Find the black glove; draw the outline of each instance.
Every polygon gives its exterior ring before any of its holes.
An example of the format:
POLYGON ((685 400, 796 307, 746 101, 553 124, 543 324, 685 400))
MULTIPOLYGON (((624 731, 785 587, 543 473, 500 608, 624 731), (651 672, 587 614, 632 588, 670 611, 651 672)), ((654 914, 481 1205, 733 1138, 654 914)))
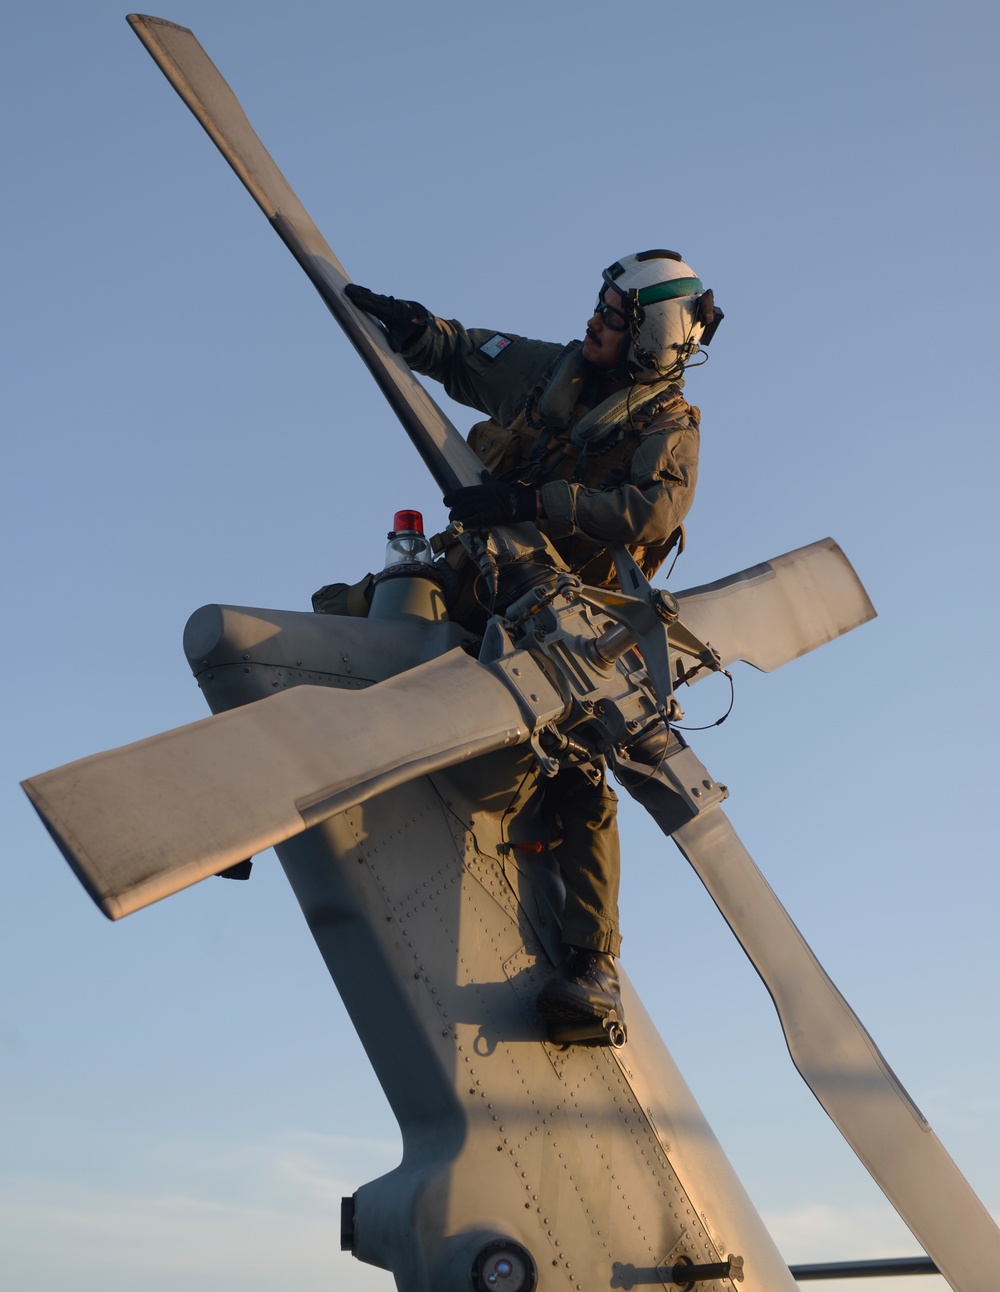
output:
POLYGON ((377 294, 364 287, 352 283, 345 286, 344 293, 356 307, 378 319, 385 327, 391 348, 397 353, 424 331, 429 324, 431 316, 425 307, 417 302, 398 300, 391 296, 377 294))
POLYGON ((450 508, 449 515, 450 520, 460 522, 467 528, 476 529, 487 528, 519 521, 534 520, 536 516, 536 490, 531 486, 490 481, 481 485, 464 487, 452 491, 444 496, 444 504, 450 508))

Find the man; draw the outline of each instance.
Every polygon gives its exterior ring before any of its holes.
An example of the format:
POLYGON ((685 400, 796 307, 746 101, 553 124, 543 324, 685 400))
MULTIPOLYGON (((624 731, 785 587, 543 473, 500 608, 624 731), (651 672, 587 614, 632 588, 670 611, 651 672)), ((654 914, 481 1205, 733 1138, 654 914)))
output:
MULTIPOLYGON (((699 414, 681 395, 685 363, 710 339, 723 315, 694 273, 674 251, 654 250, 623 258, 604 271, 600 294, 583 341, 562 346, 504 333, 476 330, 431 316, 423 306, 350 285, 345 292, 354 304, 377 319, 412 369, 441 381, 449 396, 489 416, 473 427, 468 440, 492 476, 486 484, 458 489, 444 498, 452 520, 479 529, 530 519, 547 535, 569 568, 591 586, 616 587, 611 545, 626 544, 649 577, 682 537, 681 524, 691 504, 696 480, 699 414)), ((620 865, 615 793, 606 784, 603 760, 589 768, 568 767, 545 784, 542 810, 567 892, 562 933, 568 956, 559 974, 543 987, 537 1007, 550 1018, 582 1021, 622 1012, 615 959, 619 953, 618 896, 620 865)), ((471 627, 484 618, 476 602, 475 571, 457 545, 444 556, 456 575, 450 614, 471 627)), ((365 614, 362 585, 323 588, 313 599, 316 610, 365 614)))

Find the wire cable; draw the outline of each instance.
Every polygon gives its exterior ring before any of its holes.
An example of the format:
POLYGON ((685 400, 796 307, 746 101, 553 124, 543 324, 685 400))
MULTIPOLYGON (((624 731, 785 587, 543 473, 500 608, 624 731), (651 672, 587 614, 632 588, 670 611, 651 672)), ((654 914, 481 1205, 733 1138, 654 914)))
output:
POLYGON ((735 691, 733 678, 728 669, 718 669, 728 680, 730 688, 730 701, 725 713, 714 722, 699 726, 685 726, 678 724, 671 724, 675 729, 683 731, 704 731, 720 726, 730 715, 734 707, 735 691))

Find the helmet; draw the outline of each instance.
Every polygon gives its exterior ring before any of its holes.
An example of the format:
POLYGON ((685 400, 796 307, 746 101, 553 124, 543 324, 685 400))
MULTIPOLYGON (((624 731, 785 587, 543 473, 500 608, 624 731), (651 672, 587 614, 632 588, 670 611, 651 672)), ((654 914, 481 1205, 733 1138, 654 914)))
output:
POLYGON ((609 286, 623 296, 626 337, 623 341, 623 359, 637 377, 649 379, 679 376, 692 356, 712 339, 723 314, 715 305, 712 290, 706 290, 691 268, 673 251, 657 249, 626 256, 603 271, 602 295, 609 286))

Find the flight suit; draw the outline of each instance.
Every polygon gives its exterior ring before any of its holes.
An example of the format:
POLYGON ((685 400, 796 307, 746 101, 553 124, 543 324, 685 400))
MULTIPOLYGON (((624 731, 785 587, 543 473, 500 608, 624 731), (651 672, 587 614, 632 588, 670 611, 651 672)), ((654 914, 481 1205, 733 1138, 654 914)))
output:
MULTIPOLYGON (((536 522, 569 567, 591 586, 617 586, 609 545, 625 543, 648 578, 682 536, 681 524, 692 502, 697 473, 700 412, 682 399, 680 381, 641 382, 601 400, 596 372, 583 360, 579 341, 566 346, 480 329, 465 329, 459 322, 435 319, 401 353, 413 370, 440 381, 451 398, 488 415, 469 432, 469 443, 493 476, 539 489, 544 515, 536 522)), ((619 955, 618 898, 620 855, 616 818, 617 797, 607 784, 602 759, 594 780, 581 768, 566 768, 544 784, 542 812, 567 891, 562 940, 569 945, 619 955)), ((474 597, 475 569, 457 543, 443 554, 459 591, 448 608, 453 618, 471 625, 482 612, 474 597)), ((349 590, 342 584, 322 589, 313 599, 316 610, 338 613, 366 613, 360 584, 349 590)))
POLYGON ((592 586, 617 586, 608 544, 626 544, 648 577, 659 566, 676 541, 696 484, 700 413, 681 396, 681 381, 638 383, 598 404, 593 370, 582 358, 578 341, 565 346, 476 329, 466 330, 459 322, 437 319, 402 352, 407 362, 416 371, 440 381, 451 398, 486 413, 491 420, 473 426, 468 438, 475 452, 495 476, 540 487, 544 517, 537 522, 570 567, 592 586))

